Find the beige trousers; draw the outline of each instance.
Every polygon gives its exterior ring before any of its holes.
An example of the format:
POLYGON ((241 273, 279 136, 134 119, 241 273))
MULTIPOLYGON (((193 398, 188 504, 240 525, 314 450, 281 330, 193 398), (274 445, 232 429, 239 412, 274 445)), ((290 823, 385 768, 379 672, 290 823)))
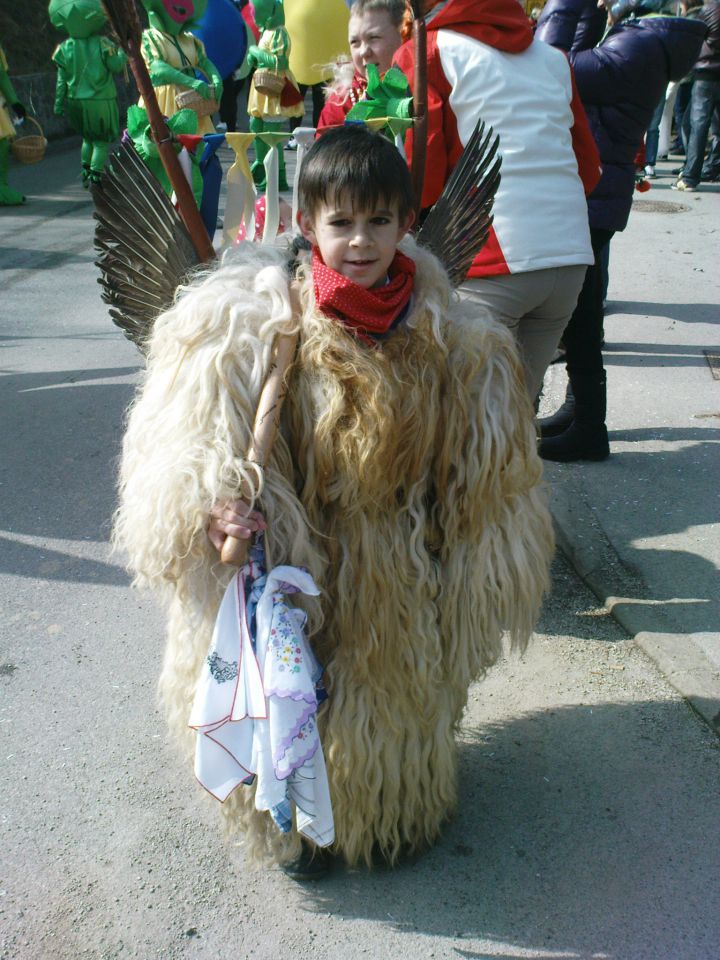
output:
POLYGON ((554 355, 563 332, 575 308, 587 268, 583 265, 572 265, 520 273, 478 278, 469 278, 459 288, 460 295, 486 309, 492 317, 506 325, 514 334, 525 372, 526 383, 530 399, 534 403, 541 387, 546 370, 554 355))

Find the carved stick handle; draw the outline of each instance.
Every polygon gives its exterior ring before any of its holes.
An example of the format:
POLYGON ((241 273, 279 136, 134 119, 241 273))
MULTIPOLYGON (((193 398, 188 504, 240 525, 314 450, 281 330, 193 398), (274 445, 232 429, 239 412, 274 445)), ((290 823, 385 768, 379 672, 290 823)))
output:
MULTIPOLYGON (((266 466, 276 435, 283 403, 288 390, 286 374, 294 358, 299 334, 277 335, 273 349, 273 356, 268 374, 260 395, 259 402, 254 424, 252 445, 246 458, 262 467, 266 466)), ((246 563, 251 538, 239 539, 228 536, 224 542, 221 552, 221 562, 240 567, 246 563)), ((291 285, 291 299, 294 315, 298 315, 299 303, 295 286, 291 285)), ((240 492, 241 499, 248 499, 252 494, 244 486, 240 492)))

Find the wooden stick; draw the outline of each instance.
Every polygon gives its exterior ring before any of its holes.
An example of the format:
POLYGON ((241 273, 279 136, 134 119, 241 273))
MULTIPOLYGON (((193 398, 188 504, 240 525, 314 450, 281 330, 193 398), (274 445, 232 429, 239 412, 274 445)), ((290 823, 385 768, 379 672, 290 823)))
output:
POLYGON ((422 207, 422 197, 424 184, 427 147, 427 42, 426 25, 421 13, 421 2, 413 3, 414 15, 412 32, 413 38, 414 63, 413 104, 413 140, 411 164, 411 172, 416 201, 416 224, 422 207))
MULTIPOLYGON (((247 455, 248 460, 264 468, 268 461, 277 432, 283 403, 288 391, 287 373, 295 355, 299 334, 295 333, 288 335, 278 335, 273 345, 273 354, 270 367, 261 392, 254 423, 252 443, 247 455)), ((221 562, 240 567, 246 563, 250 544, 250 538, 239 539, 228 536, 223 544, 221 555, 221 562)), ((299 317, 300 307, 297 288, 294 282, 291 286, 291 300, 294 317, 299 317)), ((244 484, 240 491, 240 499, 247 500, 252 497, 252 492, 244 484)))

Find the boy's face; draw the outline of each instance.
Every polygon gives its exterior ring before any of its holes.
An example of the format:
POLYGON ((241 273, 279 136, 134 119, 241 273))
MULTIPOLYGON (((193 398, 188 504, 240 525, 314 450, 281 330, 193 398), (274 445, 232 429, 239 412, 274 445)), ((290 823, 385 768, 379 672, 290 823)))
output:
POLYGON ((353 66, 358 74, 366 76, 366 67, 368 63, 374 64, 381 75, 390 68, 394 54, 402 42, 399 30, 393 24, 388 12, 384 10, 370 10, 358 15, 351 15, 349 22, 349 42, 353 66))
POLYGON ((369 210, 353 210, 348 197, 340 196, 328 203, 320 204, 312 216, 301 211, 298 218, 302 234, 319 250, 326 265, 348 279, 367 289, 383 284, 398 244, 411 225, 414 217, 412 213, 401 223, 396 205, 369 210))

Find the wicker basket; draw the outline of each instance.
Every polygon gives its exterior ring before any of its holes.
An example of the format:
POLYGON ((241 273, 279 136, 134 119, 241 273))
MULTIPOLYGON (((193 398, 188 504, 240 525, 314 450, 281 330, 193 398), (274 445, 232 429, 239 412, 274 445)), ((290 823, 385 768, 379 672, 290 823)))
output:
POLYGON ((217 101, 213 96, 208 99, 204 98, 194 90, 188 89, 175 95, 175 101, 177 109, 190 109, 194 111, 198 117, 209 116, 213 114, 219 109, 219 105, 217 101))
POLYGON ((11 144, 11 149, 13 157, 19 162, 26 164, 32 164, 38 162, 43 159, 47 145, 47 140, 44 135, 42 128, 37 120, 29 115, 24 119, 36 125, 40 135, 30 134, 18 137, 13 140, 11 144))
POLYGON ((281 94, 285 84, 285 79, 277 73, 267 69, 257 69, 253 76, 253 83, 255 88, 258 93, 269 97, 276 97, 281 94))

